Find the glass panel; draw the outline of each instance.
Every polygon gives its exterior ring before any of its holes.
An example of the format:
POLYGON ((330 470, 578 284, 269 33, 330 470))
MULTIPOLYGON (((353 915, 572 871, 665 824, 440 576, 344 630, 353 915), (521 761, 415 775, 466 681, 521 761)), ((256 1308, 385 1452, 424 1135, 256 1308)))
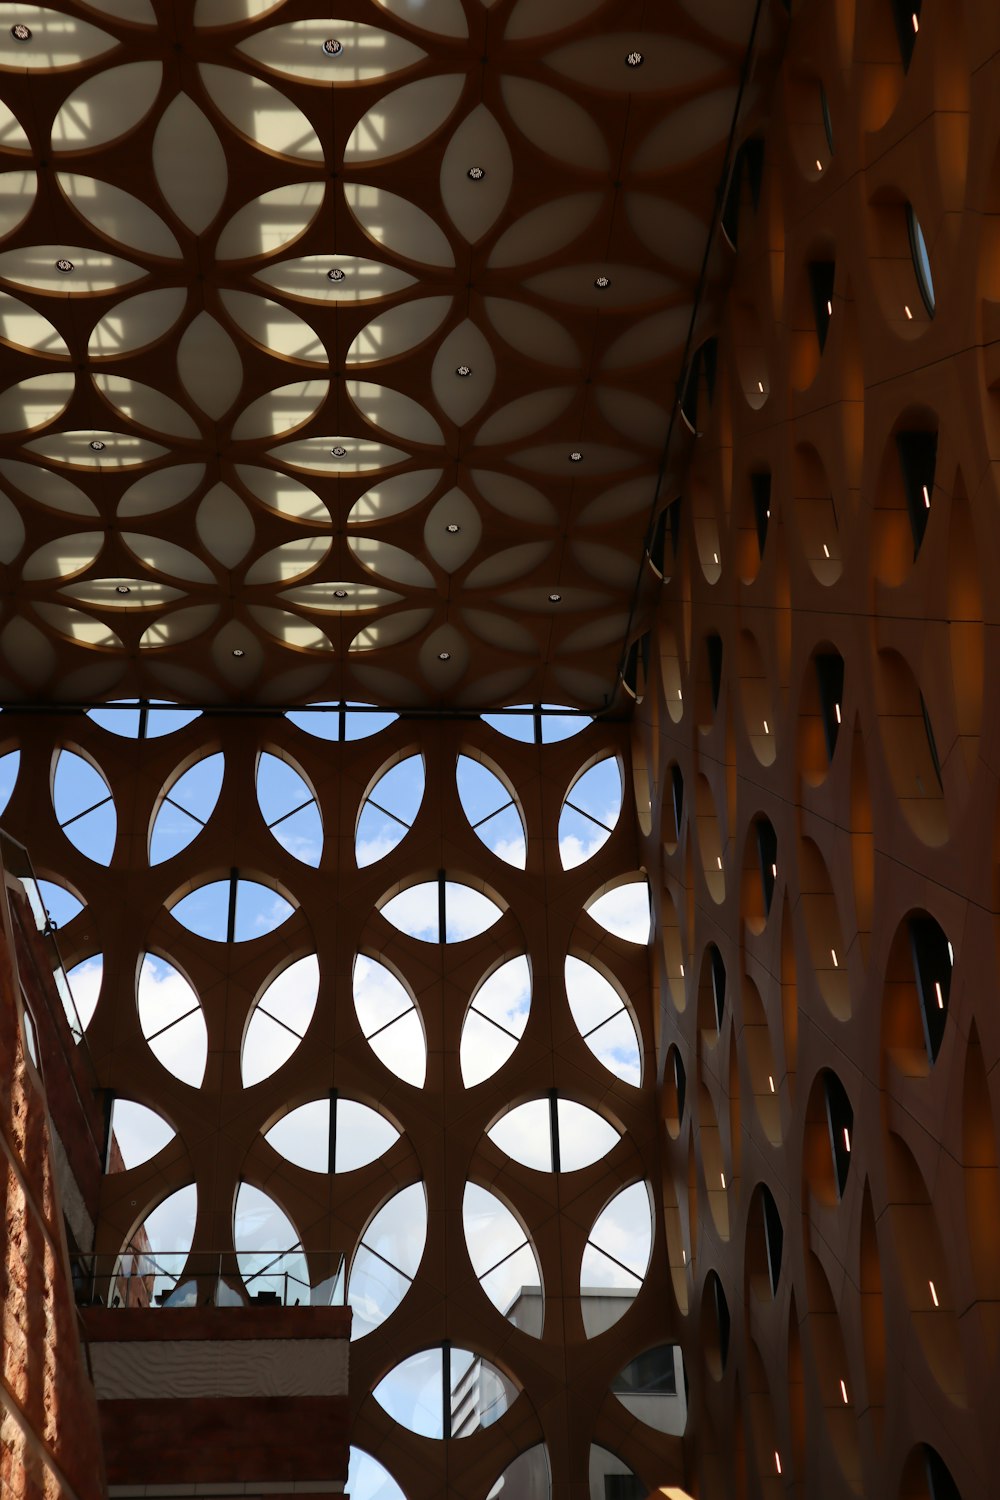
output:
POLYGON ((512 805, 496 813, 474 830, 489 850, 510 865, 523 870, 526 866, 526 840, 523 826, 517 807, 512 805))
POLYGON ((392 1197, 373 1218, 363 1236, 353 1261, 348 1290, 348 1301, 353 1311, 352 1338, 362 1337, 389 1317, 407 1292, 421 1260, 426 1238, 427 1217, 425 1193, 421 1184, 414 1184, 392 1197))
POLYGON ((503 914, 501 908, 487 896, 471 887, 448 880, 445 884, 445 904, 446 908, 445 941, 449 943, 464 941, 479 935, 493 925, 503 914))
POLYGON ((351 1335, 352 1341, 365 1336, 383 1323, 399 1305, 409 1289, 412 1282, 399 1269, 387 1264, 362 1244, 355 1254, 349 1281, 348 1301, 353 1313, 351 1335))
POLYGON ((272 889, 255 882, 240 879, 237 883, 236 916, 234 936, 235 942, 246 941, 268 934, 284 923, 293 913, 295 909, 292 904, 272 889))
POLYGON ((471 1087, 495 1073, 511 1055, 526 1026, 531 999, 530 968, 524 955, 506 962, 486 979, 474 996, 463 1028, 460 1059, 465 1087, 471 1087))
POLYGON ((187 1293, 181 1277, 193 1239, 197 1210, 197 1188, 191 1184, 168 1196, 150 1213, 135 1233, 132 1243, 145 1231, 149 1251, 136 1257, 128 1256, 123 1260, 126 1273, 132 1267, 132 1273, 123 1290, 130 1306, 138 1300, 139 1285, 143 1284, 150 1301, 165 1304, 181 1304, 189 1295, 192 1302, 195 1294, 195 1283, 187 1282, 187 1293))
POLYGON ((317 805, 313 802, 307 807, 297 810, 272 827, 270 831, 279 844, 296 859, 314 868, 319 867, 323 845, 323 824, 317 805))
POLYGON ((374 706, 354 703, 346 704, 344 739, 352 741, 370 737, 392 724, 399 716, 394 713, 381 711, 369 712, 356 711, 374 706))
POLYGON ((600 1062, 612 1073, 624 1081, 637 1087, 641 1084, 641 1058, 635 1026, 627 1010, 623 1008, 619 1013, 585 1037, 587 1045, 600 1062))
POLYGON ((649 1193, 646 1184, 638 1182, 614 1197, 596 1220, 583 1255, 581 1269, 581 1312, 588 1337, 596 1336, 619 1320, 628 1310, 646 1274, 652 1245, 652 1224, 649 1193))
POLYGON ((510 790, 497 775, 480 762, 466 755, 459 755, 456 776, 460 800, 467 818, 481 841, 496 855, 518 868, 525 868, 526 852, 524 828, 510 790))
POLYGON ((394 896, 380 908, 382 916, 404 934, 427 942, 439 942, 439 900, 438 883, 434 881, 417 884, 394 896))
POLYGON ((381 1062, 400 1079, 418 1088, 423 1088, 426 1075, 426 1040, 420 1019, 415 1009, 411 1009, 408 1013, 369 1039, 369 1044, 381 1062))
MULTIPOLYGON (((125 738, 138 738, 141 731, 140 700, 121 700, 111 700, 111 704, 120 705, 94 708, 87 711, 87 716, 105 730, 125 738)), ((146 715, 145 738, 157 738, 176 731, 200 717, 202 711, 173 705, 167 700, 150 700, 146 715)))
POLYGON ((423 1087, 426 1073, 426 1041, 421 1020, 408 991, 386 967, 360 954, 355 963, 354 976, 355 1007, 365 1036, 379 1060, 397 1076, 417 1087, 423 1087))
POLYGON ((223 753, 217 753, 204 758, 179 777, 169 789, 155 817, 150 838, 150 863, 154 865, 163 862, 184 848, 195 838, 214 810, 221 790, 225 765, 223 753))
POLYGON ((570 711, 562 715, 558 711, 563 705, 546 704, 542 706, 546 711, 541 718, 541 731, 543 743, 547 744, 567 739, 583 731, 592 721, 591 716, 570 711))
POLYGON ((646 945, 650 940, 651 924, 648 886, 645 879, 622 884, 592 900, 587 907, 590 916, 609 933, 631 942, 646 945))
POLYGON ((392 1369, 374 1389, 375 1398, 387 1413, 404 1427, 423 1436, 439 1439, 443 1437, 442 1379, 442 1349, 434 1348, 413 1355, 392 1369))
POLYGON ((551 1482, 547 1451, 543 1443, 520 1455, 507 1467, 488 1493, 486 1500, 522 1500, 551 1500, 551 1482))
POLYGON ((93 1017, 99 998, 103 977, 103 955, 97 955, 82 961, 66 973, 81 1026, 86 1029, 93 1017))
POLYGON ((630 1468, 613 1453, 595 1444, 590 1449, 590 1500, 645 1500, 648 1493, 647 1487, 639 1481, 630 1468))
POLYGON ((243 1085, 248 1087, 269 1076, 284 1064, 296 1049, 311 1021, 317 1003, 319 983, 319 967, 316 955, 308 955, 283 970, 261 994, 252 1012, 244 1040, 242 1058, 243 1085))
POLYGON ((58 883, 39 878, 36 882, 43 906, 52 926, 57 927, 66 926, 83 908, 84 903, 58 883))
POLYGON ((207 1060, 208 1042, 206 1025, 197 996, 186 979, 172 965, 148 952, 143 958, 138 981, 138 1009, 141 1028, 154 1054, 165 1068, 181 1080, 197 1088, 203 1081, 207 1060))
POLYGON ((623 797, 623 784, 618 757, 610 756, 598 762, 575 781, 568 792, 559 820, 559 839, 560 857, 564 868, 572 868, 584 862, 600 849, 610 836, 620 817, 623 797))
POLYGON ((294 857, 315 868, 320 862, 323 840, 322 822, 313 795, 303 777, 285 761, 265 751, 258 758, 256 784, 257 798, 264 821, 280 844, 294 857))
POLYGON ((565 977, 567 996, 574 1021, 581 1033, 585 1034, 618 1012, 624 1004, 622 997, 609 980, 590 964, 571 955, 565 961, 565 977))
MULTIPOLYGON (((111 1129, 126 1170, 142 1164, 158 1153, 175 1136, 175 1131, 161 1115, 149 1108, 131 1100, 116 1098, 112 1108, 111 1129)), ((113 1163, 111 1170, 117 1170, 113 1163)))
POLYGON ((404 1492, 382 1465, 362 1450, 351 1447, 350 1460, 345 1492, 354 1500, 407 1500, 404 1492))
POLYGON ((310 1171, 324 1173, 328 1171, 329 1156, 330 1100, 314 1100, 287 1113, 265 1133, 265 1138, 275 1150, 293 1164, 310 1171))
POLYGON ((288 1216, 269 1196, 250 1184, 242 1182, 237 1193, 234 1212, 234 1240, 240 1274, 251 1297, 263 1301, 277 1300, 287 1305, 309 1300, 309 1281, 305 1259, 301 1253, 299 1236, 288 1216))
POLYGON ((226 941, 230 895, 230 880, 225 880, 205 884, 183 897, 170 908, 171 915, 184 927, 196 935, 212 940, 222 942, 226 941))
POLYGON ((340 1099, 338 1105, 335 1172, 347 1172, 362 1167, 384 1154, 400 1136, 398 1130, 378 1112, 353 1100, 340 1099))
POLYGON ((552 1167, 549 1104, 548 1099, 537 1099, 515 1107, 502 1116, 487 1133, 498 1148, 520 1164, 541 1171, 550 1171, 552 1167))
POLYGON ((536 1337, 541 1335, 543 1312, 541 1278, 535 1254, 515 1216, 496 1196, 473 1183, 467 1183, 463 1203, 463 1221, 470 1258, 485 1293, 501 1313, 520 1328, 536 1337))
POLYGON ((483 722, 507 737, 523 743, 533 743, 535 735, 535 720, 533 711, 530 705, 516 705, 521 712, 486 714, 481 716, 483 722))
POLYGON ((606 1120, 594 1111, 571 1100, 560 1098, 558 1102, 560 1157, 561 1170, 565 1172, 581 1169, 592 1164, 612 1149, 620 1139, 619 1132, 606 1120))
POLYGON ((470 1088, 490 1077, 506 1063, 517 1047, 517 1037, 512 1037, 471 1008, 466 1017, 461 1038, 460 1062, 464 1086, 470 1088))
POLYGON ((541 1337, 543 1316, 540 1273, 533 1249, 526 1243, 505 1262, 480 1278, 483 1290, 497 1309, 516 1326, 535 1337, 541 1337))
POLYGON ((382 812, 370 802, 366 802, 359 817, 356 834, 355 847, 356 862, 359 868, 364 868, 383 858, 401 843, 409 830, 407 826, 382 812))
POLYGON ((116 839, 117 818, 109 787, 101 774, 82 757, 68 750, 60 750, 56 758, 53 785, 53 801, 57 820, 72 844, 82 853, 99 864, 110 865, 116 839))
POLYGON ((20 761, 20 750, 13 750, 0 757, 0 815, 5 810, 14 789, 18 773, 20 761))
POLYGON ((322 705, 318 704, 312 706, 314 711, 287 711, 285 717, 294 725, 314 737, 326 740, 338 741, 340 737, 340 711, 339 704, 322 705), (329 710, 324 712, 316 711, 325 707, 329 710))
POLYGON ((395 1194, 372 1219, 362 1238, 362 1242, 383 1258, 400 1269, 411 1278, 416 1274, 425 1247, 427 1222, 426 1191, 421 1183, 415 1183, 395 1194))

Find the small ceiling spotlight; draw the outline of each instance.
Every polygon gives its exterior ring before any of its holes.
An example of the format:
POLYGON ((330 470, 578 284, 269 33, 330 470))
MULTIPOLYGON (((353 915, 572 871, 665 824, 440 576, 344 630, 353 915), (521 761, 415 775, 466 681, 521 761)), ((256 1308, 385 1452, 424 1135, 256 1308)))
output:
POLYGON ((454 522, 447 523, 445 529, 448 534, 457 534, 461 529, 459 524, 454 522))
POLYGON ((120 595, 129 595, 131 592, 131 588, 125 584, 120 584, 116 586, 116 593, 120 595))
POLYGON ((468 169, 467 175, 470 180, 478 182, 482 180, 485 176, 485 170, 481 166, 475 165, 468 169))
POLYGON ((561 593, 553 592, 548 595, 549 602, 556 603, 563 601, 561 593))
POLYGON ((603 290, 608 288, 611 284, 610 277, 603 274, 595 278, 594 285, 596 289, 603 290))
POLYGON ((578 450, 574 450, 569 453, 568 457, 570 462, 575 463, 580 463, 583 459, 583 454, 578 450))
POLYGON ((343 458, 346 454, 347 451, 345 447, 341 445, 337 445, 330 450, 331 455, 337 458, 343 458))
POLYGON ((63 274, 67 274, 73 272, 75 268, 73 262, 66 258, 59 258, 55 263, 56 270, 63 274))
POLYGON ((442 651, 438 653, 438 661, 446 662, 451 659, 451 653, 448 651, 442 651))
POLYGON ((472 372, 471 367, 465 364, 457 366, 455 372, 457 376, 464 378, 471 376, 472 372))
POLYGON ((626 65, 631 68, 636 68, 642 65, 644 60, 644 56, 642 52, 637 50, 632 50, 626 56, 626 65))
POLYGON ((31 40, 32 34, 30 27, 23 23, 16 23, 10 27, 10 34, 13 39, 18 42, 23 43, 31 40))
POLYGON ((345 278, 345 272, 338 266, 327 271, 327 279, 333 282, 342 282, 345 278))
POLYGON ((233 648, 231 655, 235 658, 243 658, 245 654, 244 648, 233 648))
POLYGON ((98 452, 104 451, 106 447, 105 441, 98 439, 90 440, 89 446, 93 451, 98 452))
POLYGON ((333 38, 329 38, 323 41, 323 50, 326 55, 333 57, 341 55, 344 50, 344 45, 340 40, 333 38))
POLYGON ((348 591, 342 588, 334 589, 334 597, 340 599, 344 599, 348 597, 348 591))

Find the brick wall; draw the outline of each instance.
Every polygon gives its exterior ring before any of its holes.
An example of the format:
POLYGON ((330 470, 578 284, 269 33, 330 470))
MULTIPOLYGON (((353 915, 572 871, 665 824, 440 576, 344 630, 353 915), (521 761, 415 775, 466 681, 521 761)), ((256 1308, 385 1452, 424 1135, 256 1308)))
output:
POLYGON ((18 984, 7 930, 0 929, 0 1214, 4 1234, 0 1251, 0 1493, 4 1500, 95 1500, 105 1495, 95 1399, 86 1374, 67 1268, 61 1216, 54 1182, 49 1121, 40 1079, 26 1053, 19 1021, 18 984))

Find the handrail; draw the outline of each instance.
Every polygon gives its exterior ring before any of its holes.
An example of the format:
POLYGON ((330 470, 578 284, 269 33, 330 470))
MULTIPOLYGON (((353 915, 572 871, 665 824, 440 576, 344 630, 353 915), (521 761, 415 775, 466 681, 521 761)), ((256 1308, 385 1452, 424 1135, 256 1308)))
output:
POLYGON ((79 1253, 71 1256, 73 1279, 77 1305, 135 1309, 267 1306, 333 1306, 346 1304, 345 1256, 342 1251, 310 1252, 308 1258, 301 1247, 249 1251, 225 1251, 155 1250, 131 1244, 118 1253, 102 1252, 79 1253))

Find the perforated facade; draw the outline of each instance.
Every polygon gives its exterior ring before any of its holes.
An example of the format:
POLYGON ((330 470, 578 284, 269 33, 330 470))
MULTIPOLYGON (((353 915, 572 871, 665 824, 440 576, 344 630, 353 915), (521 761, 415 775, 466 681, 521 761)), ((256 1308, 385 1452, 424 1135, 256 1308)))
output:
POLYGON ((597 0, 358 0, 333 20, 299 2, 108 0, 51 11, 18 3, 0 20, 0 338, 2 820, 31 851, 122 1158, 103 1176, 93 1247, 118 1265, 111 1297, 180 1306, 212 1296, 273 1303, 351 1302, 351 1492, 357 1500, 603 1500, 682 1490, 701 1496, 986 1500, 995 1490, 1000 1208, 993 1079, 998 1056, 992 594, 996 546, 1000 12, 986 3, 608 3, 597 0))

